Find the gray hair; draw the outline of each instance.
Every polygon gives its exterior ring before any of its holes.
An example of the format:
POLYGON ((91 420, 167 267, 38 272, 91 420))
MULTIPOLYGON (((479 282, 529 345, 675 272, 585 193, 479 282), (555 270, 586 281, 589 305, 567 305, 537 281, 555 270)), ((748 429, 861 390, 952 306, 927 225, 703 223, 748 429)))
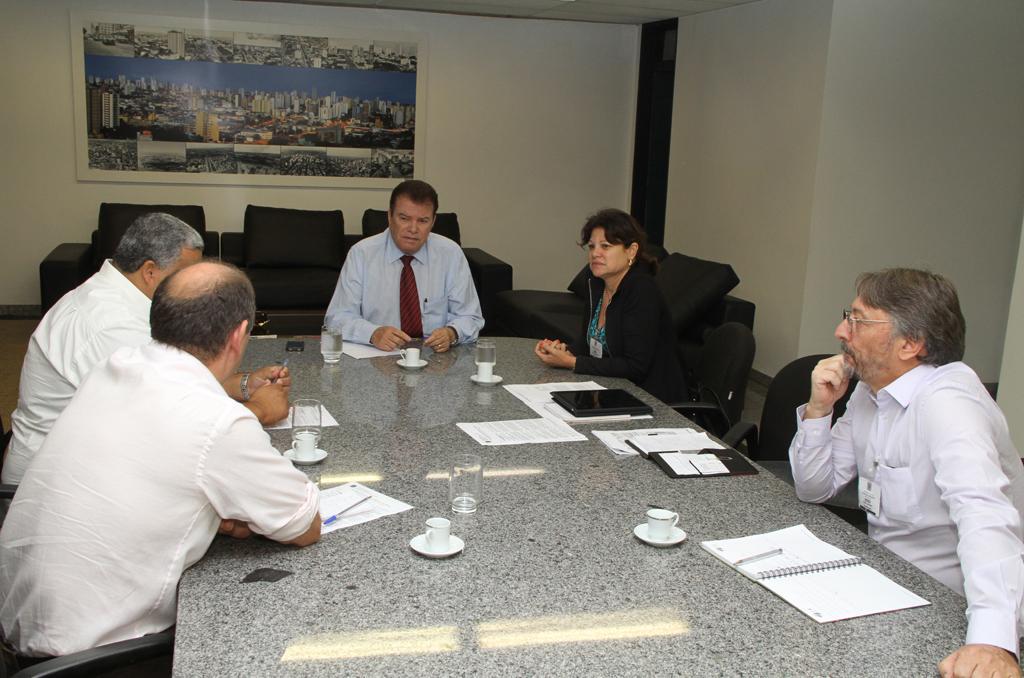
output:
POLYGON ((183 221, 169 214, 156 212, 139 216, 129 227, 120 241, 113 255, 113 262, 119 270, 125 273, 135 272, 148 260, 152 260, 158 268, 165 269, 177 261, 183 248, 203 250, 204 246, 203 237, 193 228, 183 221))
POLYGON ((894 268, 877 272, 860 274, 856 285, 858 297, 868 306, 885 311, 891 316, 894 336, 925 341, 925 354, 920 357, 921 362, 938 366, 963 359, 965 348, 966 326, 954 285, 945 277, 928 271, 900 268, 894 268))

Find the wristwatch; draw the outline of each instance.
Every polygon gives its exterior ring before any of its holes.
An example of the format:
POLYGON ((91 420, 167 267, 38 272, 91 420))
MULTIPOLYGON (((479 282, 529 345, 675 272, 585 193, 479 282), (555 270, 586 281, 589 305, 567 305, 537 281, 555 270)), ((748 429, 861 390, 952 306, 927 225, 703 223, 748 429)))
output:
POLYGON ((247 402, 251 399, 251 394, 248 388, 248 384, 251 373, 246 372, 242 376, 240 382, 240 390, 243 402, 247 402))
POLYGON ((459 336, 458 332, 454 327, 450 326, 446 326, 446 329, 451 330, 454 336, 454 338, 451 343, 451 345, 456 345, 459 340, 459 336))

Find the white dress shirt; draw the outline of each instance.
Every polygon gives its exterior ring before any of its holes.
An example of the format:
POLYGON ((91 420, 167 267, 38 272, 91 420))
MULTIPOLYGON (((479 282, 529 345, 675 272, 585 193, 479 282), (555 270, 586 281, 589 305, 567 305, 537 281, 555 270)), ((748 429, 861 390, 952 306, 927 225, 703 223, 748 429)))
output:
POLYGON ((25 655, 61 655, 166 629, 175 622, 177 584, 184 570, 203 557, 224 518, 245 521, 254 532, 279 541, 292 540, 306 532, 318 510, 319 490, 272 447, 254 414, 228 396, 213 374, 191 355, 155 342, 144 347, 122 348, 92 371, 53 427, 25 475, 0 532, 0 622, 7 640, 25 655))
MULTIPOLYGON (((379 234, 363 239, 351 248, 347 255, 333 296, 326 314, 325 324, 331 327, 340 327, 344 341, 367 344, 377 327, 386 325, 400 328, 399 283, 403 267, 401 250, 395 245, 388 229, 379 234)), ((457 330, 459 343, 474 342, 484 324, 479 301, 466 258, 458 244, 446 237, 431 233, 411 263, 417 285, 424 336, 439 328, 450 326, 457 330)))
POLYGON ((798 430, 789 451, 798 497, 807 502, 825 502, 858 476, 875 481, 881 490, 879 515, 867 514, 870 536, 949 587, 966 595, 968 624, 966 643, 988 643, 1017 653, 1024 588, 1024 549, 1021 514, 1024 504, 1024 468, 1008 433, 1007 421, 974 372, 960 361, 939 367, 919 365, 875 394, 861 381, 852 394, 845 413, 830 430, 830 416, 802 421, 805 405, 797 409, 798 430))
POLYGON ((149 316, 151 301, 107 259, 98 272, 84 283, 61 298, 46 314, 31 337, 21 372, 17 410, 12 415, 12 438, 2 474, 2 483, 18 483, 53 424, 92 368, 122 346, 137 346, 150 342, 149 316))

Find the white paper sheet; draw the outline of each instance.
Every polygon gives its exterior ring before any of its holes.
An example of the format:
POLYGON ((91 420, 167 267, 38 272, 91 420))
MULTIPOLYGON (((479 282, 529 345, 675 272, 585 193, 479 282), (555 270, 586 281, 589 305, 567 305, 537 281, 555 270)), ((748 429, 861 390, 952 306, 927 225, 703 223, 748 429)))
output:
POLYGON ((563 382, 540 384, 523 384, 507 385, 503 387, 542 417, 566 422, 571 424, 608 422, 617 421, 626 421, 634 419, 650 419, 653 415, 614 415, 587 417, 575 417, 562 407, 553 401, 550 394, 555 391, 602 390, 606 388, 592 380, 585 382, 563 382))
POLYGON ((724 449, 722 445, 715 442, 704 432, 699 432, 694 429, 681 429, 674 433, 668 434, 652 434, 635 436, 628 440, 648 454, 654 452, 692 451, 696 452, 703 449, 724 449))
POLYGON ((711 454, 692 454, 676 452, 661 453, 661 459, 665 461, 676 474, 686 476, 723 474, 729 472, 727 467, 718 458, 711 454))
POLYGON ((456 425, 483 446, 582 441, 587 437, 577 432, 566 424, 557 420, 541 418, 537 419, 513 420, 473 423, 460 423, 456 425))
MULTIPOLYGON (((292 407, 289 407, 289 413, 285 418, 269 426, 264 426, 265 430, 273 430, 288 429, 292 428, 291 420, 292 416, 292 407)), ((321 403, 321 427, 331 427, 339 425, 337 421, 321 403)))
POLYGON ((393 355, 400 355, 400 351, 383 351, 373 346, 343 341, 342 353, 356 359, 360 359, 393 355))
POLYGON ((349 483, 320 491, 320 515, 322 522, 366 497, 371 498, 345 512, 330 524, 322 526, 320 533, 324 534, 374 520, 389 515, 401 513, 414 507, 371 489, 359 483, 349 483))
POLYGON ((673 434, 690 430, 683 428, 648 428, 644 429, 618 430, 613 431, 603 430, 594 430, 590 432, 614 453, 626 456, 638 456, 637 450, 626 443, 627 439, 645 435, 652 435, 673 434))

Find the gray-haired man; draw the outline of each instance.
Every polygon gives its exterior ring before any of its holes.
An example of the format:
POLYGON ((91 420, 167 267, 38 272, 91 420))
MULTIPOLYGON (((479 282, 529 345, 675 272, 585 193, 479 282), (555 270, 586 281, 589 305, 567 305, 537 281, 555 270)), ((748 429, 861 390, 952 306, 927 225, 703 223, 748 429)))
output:
POLYGON ((825 502, 857 477, 860 506, 867 512, 870 536, 944 584, 966 596, 968 625, 966 643, 938 664, 942 676, 1020 676, 1017 655, 1020 623, 1024 599, 1024 547, 1021 518, 1024 501, 1024 473, 1019 455, 1010 440, 1006 420, 972 369, 961 362, 965 344, 965 324, 954 285, 940 275, 912 269, 891 269, 859 276, 856 297, 836 329, 843 353, 820 361, 812 373, 810 402, 798 409, 799 428, 789 451, 798 496, 804 501, 825 502), (843 417, 830 427, 833 404, 846 393, 853 374, 860 378, 843 417))
MULTIPOLYGON (((180 219, 164 213, 150 213, 137 218, 121 238, 112 259, 105 261, 98 272, 59 300, 46 314, 31 337, 20 377, 18 407, 12 415, 12 440, 7 450, 1 480, 5 483, 18 483, 54 423, 92 368, 122 346, 137 346, 149 343, 151 298, 160 282, 174 272, 201 259, 204 242, 199 233, 180 219)), ((276 382, 247 405, 265 423, 282 418, 287 412, 286 389, 290 381, 280 368, 265 368, 253 374, 257 379, 247 379, 248 391, 272 379, 276 382)), ((240 398, 240 377, 225 382, 225 388, 232 397, 240 398)))

